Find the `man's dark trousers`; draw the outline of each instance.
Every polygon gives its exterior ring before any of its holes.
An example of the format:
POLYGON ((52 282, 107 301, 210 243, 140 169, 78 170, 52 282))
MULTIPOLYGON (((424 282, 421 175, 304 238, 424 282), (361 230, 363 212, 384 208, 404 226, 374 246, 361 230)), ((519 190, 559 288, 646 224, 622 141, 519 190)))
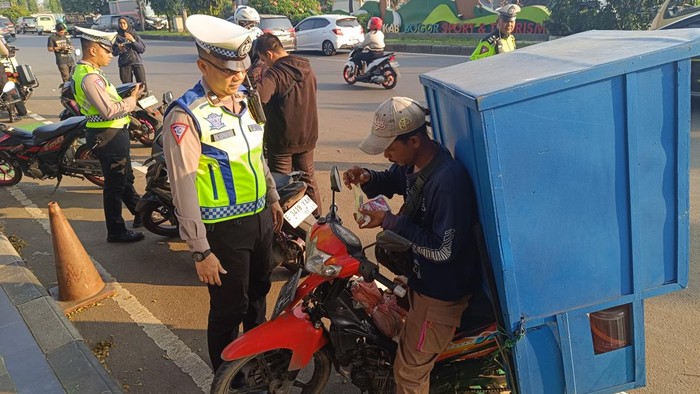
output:
POLYGON ((266 321, 266 298, 271 286, 271 273, 273 268, 272 247, 274 234, 271 211, 267 208, 257 214, 206 225, 207 229, 207 237, 212 253, 216 255, 227 274, 220 275, 222 285, 208 285, 210 297, 210 308, 208 320, 207 336, 209 353, 214 371, 222 364, 221 353, 226 346, 238 337, 241 322, 245 332, 266 321))
POLYGON ((96 146, 93 150, 100 162, 105 181, 103 193, 103 201, 106 224, 109 236, 116 236, 126 233, 127 229, 122 216, 122 202, 132 214, 136 215, 136 206, 140 197, 134 189, 134 177, 131 164, 129 130, 125 128, 112 128, 98 129, 88 128, 86 139, 89 146, 96 146))

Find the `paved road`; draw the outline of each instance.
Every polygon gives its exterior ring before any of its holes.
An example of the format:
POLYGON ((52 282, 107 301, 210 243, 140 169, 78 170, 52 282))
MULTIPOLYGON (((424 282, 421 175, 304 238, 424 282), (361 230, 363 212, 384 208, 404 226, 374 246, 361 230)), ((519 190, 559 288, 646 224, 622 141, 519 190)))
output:
MULTIPOLYGON (((85 181, 66 178, 56 194, 50 197, 54 181, 37 181, 25 178, 17 187, 0 190, 0 216, 9 234, 16 233, 30 243, 22 252, 29 266, 48 289, 56 283, 50 238, 40 222, 45 219, 48 200, 58 201, 89 254, 94 258, 99 268, 117 280, 120 288, 119 296, 75 314, 72 319, 82 336, 91 344, 108 344, 110 354, 105 359, 107 368, 128 391, 138 393, 169 392, 198 392, 207 387, 210 374, 206 349, 205 327, 207 308, 206 288, 197 282, 189 254, 184 243, 148 234, 145 241, 131 245, 107 244, 101 209, 101 192, 85 181)), ((347 86, 339 75, 346 57, 342 54, 329 58, 308 54, 318 77, 321 133, 316 158, 320 186, 324 192, 328 190, 328 171, 333 164, 344 168, 354 163, 381 168, 384 158, 364 155, 355 148, 367 131, 372 112, 380 102, 395 94, 423 98, 423 93, 417 77, 421 72, 462 62, 461 57, 411 54, 399 54, 402 76, 396 89, 388 92, 378 86, 359 85, 347 86)), ((651 300, 646 306, 648 392, 693 392, 700 382, 700 360, 696 349, 700 336, 695 329, 700 321, 696 309, 700 292, 697 288, 699 239, 700 131, 694 131, 692 142, 693 153, 691 179, 692 202, 691 209, 692 241, 691 288, 680 293, 651 300)), ((172 90, 177 96, 193 84, 198 74, 194 65, 195 55, 193 43, 148 41, 145 59, 150 88, 159 96, 166 90, 172 90)), ((21 62, 31 64, 42 84, 29 103, 29 110, 50 121, 56 121, 60 109, 57 87, 60 82, 51 54, 45 51, 45 37, 20 36, 16 43, 22 50, 19 54, 21 62)), ((329 392, 348 393, 357 391, 334 376, 329 392)), ((347 191, 340 196, 341 214, 348 218, 353 194, 347 191)), ((270 303, 288 274, 282 268, 274 273, 275 282, 270 303)), ((135 161, 143 161, 149 154, 148 149, 133 144, 135 161)), ((117 81, 116 61, 107 70, 109 77, 117 81)), ((374 233, 360 232, 363 242, 370 242, 374 233)), ((144 177, 138 173, 136 189, 143 190, 144 177)), ((330 195, 326 192, 324 199, 325 209, 329 203, 330 195)), ((22 123, 37 123, 33 119, 22 123)))

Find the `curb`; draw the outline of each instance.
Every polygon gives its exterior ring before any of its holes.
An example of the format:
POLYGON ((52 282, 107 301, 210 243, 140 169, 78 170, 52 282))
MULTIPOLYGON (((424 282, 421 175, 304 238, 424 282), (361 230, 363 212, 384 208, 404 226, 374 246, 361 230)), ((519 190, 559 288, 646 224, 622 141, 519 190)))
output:
POLYGON ((0 321, 7 319, 0 326, 0 392, 48 392, 60 389, 66 392, 82 391, 92 393, 123 393, 121 387, 105 370, 85 343, 83 339, 52 298, 31 271, 25 266, 24 262, 4 234, 0 233, 0 302, 3 306, 0 321), (4 308, 7 303, 10 307, 4 308))
MULTIPOLYGON (((451 55, 462 55, 468 57, 476 47, 470 46, 431 45, 423 44, 386 44, 385 48, 385 52, 396 52, 419 53, 451 55)), ((187 41, 194 42, 193 38, 189 36, 169 36, 147 35, 141 35, 140 37, 144 40, 171 41, 187 41)))

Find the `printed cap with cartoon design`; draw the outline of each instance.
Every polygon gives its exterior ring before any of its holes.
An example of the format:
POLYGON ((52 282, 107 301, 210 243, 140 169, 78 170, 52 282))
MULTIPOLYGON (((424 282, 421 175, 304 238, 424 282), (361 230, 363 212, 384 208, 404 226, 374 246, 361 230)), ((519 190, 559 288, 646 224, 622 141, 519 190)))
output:
POLYGON ((116 32, 109 33, 87 28, 75 27, 78 32, 77 37, 83 40, 91 41, 107 47, 111 49, 117 34, 116 32))
POLYGON ((516 20, 517 13, 521 11, 521 7, 515 4, 509 4, 498 8, 494 10, 499 13, 499 18, 505 21, 512 21, 516 20))
POLYGON ((364 152, 371 155, 376 155, 381 153, 390 146, 397 136, 414 131, 427 123, 426 117, 429 113, 428 109, 423 107, 416 101, 406 97, 392 97, 381 104, 375 112, 370 134, 360 143, 359 148, 364 152))
POLYGON ((252 48, 252 44, 254 39, 253 32, 243 27, 213 16, 197 14, 188 17, 185 23, 187 29, 195 39, 199 55, 207 60, 214 60, 228 69, 237 71, 249 69, 251 63, 248 54, 252 48))

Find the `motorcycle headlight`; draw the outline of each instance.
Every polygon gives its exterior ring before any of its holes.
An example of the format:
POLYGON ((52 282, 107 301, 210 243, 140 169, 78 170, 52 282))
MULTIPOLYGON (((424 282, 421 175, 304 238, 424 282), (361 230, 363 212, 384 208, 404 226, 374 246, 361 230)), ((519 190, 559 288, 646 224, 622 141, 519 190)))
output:
POLYGON ((315 237, 307 244, 305 266, 306 270, 315 274, 327 277, 335 277, 340 273, 341 267, 334 265, 325 265, 326 261, 332 257, 332 256, 317 249, 317 237, 315 237))

